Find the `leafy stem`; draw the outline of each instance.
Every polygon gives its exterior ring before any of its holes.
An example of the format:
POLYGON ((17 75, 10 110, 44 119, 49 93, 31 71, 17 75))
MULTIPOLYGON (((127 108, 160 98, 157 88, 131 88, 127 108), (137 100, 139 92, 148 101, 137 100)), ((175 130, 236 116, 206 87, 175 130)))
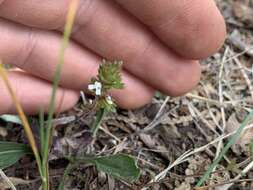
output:
POLYGON ((93 136, 96 136, 96 134, 99 128, 101 123, 107 112, 104 108, 101 108, 101 109, 97 111, 96 116, 96 118, 95 123, 94 121, 91 131, 92 129, 93 136))
POLYGON ((116 110, 116 105, 110 95, 108 95, 109 90, 116 89, 122 89, 124 86, 120 73, 122 65, 122 61, 112 61, 114 62, 103 60, 102 63, 99 68, 97 76, 91 79, 91 83, 88 87, 88 88, 95 97, 95 102, 96 100, 95 106, 96 110, 97 110, 95 122, 93 124, 92 128, 93 136, 96 136, 96 134, 105 115, 109 112, 115 112, 116 110))

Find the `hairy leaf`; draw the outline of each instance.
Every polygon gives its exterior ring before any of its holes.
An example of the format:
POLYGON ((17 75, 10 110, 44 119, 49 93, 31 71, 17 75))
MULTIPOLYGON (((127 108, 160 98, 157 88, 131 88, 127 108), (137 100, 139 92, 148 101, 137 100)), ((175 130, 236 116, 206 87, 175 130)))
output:
POLYGON ((16 143, 10 142, 0 141, 0 169, 4 169, 16 163, 20 158, 26 154, 32 153, 30 148, 27 146, 23 144, 16 143))
POLYGON ((97 169, 100 171, 102 171, 116 178, 122 179, 130 182, 134 182, 134 181, 138 180, 138 179, 140 175, 140 170, 137 166, 134 158, 128 155, 124 154, 119 154, 115 155, 105 156, 102 157, 94 158, 91 162, 96 165, 97 169))
POLYGON ((3 114, 5 115, 1 115, 0 118, 1 119, 5 121, 6 122, 14 123, 17 124, 22 125, 22 121, 20 120, 19 116, 15 115, 3 114))

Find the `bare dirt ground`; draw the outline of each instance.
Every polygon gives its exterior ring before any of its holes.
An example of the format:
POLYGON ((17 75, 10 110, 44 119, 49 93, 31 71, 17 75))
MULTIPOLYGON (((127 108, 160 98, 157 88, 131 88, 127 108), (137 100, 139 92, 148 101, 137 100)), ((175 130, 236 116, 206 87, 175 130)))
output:
MULTIPOLYGON (((108 115, 102 125, 103 127, 99 132, 96 141, 88 136, 87 129, 91 119, 87 117, 68 123, 71 116, 82 114, 83 110, 78 106, 73 110, 62 115, 55 136, 55 147, 52 151, 50 166, 51 184, 57 184, 67 163, 64 159, 59 159, 59 153, 73 154, 81 150, 86 153, 95 153, 100 155, 111 154, 122 152, 132 155, 137 158, 138 164, 142 171, 140 180, 134 184, 116 180, 105 174, 97 171, 91 165, 82 165, 72 171, 66 182, 66 189, 97 189, 101 190, 124 189, 134 189, 138 190, 147 187, 151 189, 186 190, 192 189, 205 170, 220 152, 222 147, 227 141, 227 136, 237 129, 253 105, 253 1, 249 0, 219 0, 217 2, 226 20, 228 28, 228 36, 225 44, 219 52, 202 62, 203 75, 200 83, 196 89, 183 97, 177 98, 171 98, 157 93, 151 104, 134 111, 118 110, 117 114, 108 115), (157 182, 149 183, 152 178, 160 176, 157 182)), ((239 179, 235 177, 240 175, 242 170, 252 161, 248 145, 253 138, 253 125, 249 125, 239 141, 234 145, 206 183, 208 189, 223 190, 248 190, 253 189, 253 171, 249 171, 239 179)), ((17 189, 38 189, 39 176, 32 158, 26 157, 14 166, 6 170, 6 174, 17 184, 17 189)), ((12 124, 0 123, 0 140, 21 141, 25 139, 21 128, 12 124)), ((0 189, 5 189, 4 182, 0 180, 0 189)))

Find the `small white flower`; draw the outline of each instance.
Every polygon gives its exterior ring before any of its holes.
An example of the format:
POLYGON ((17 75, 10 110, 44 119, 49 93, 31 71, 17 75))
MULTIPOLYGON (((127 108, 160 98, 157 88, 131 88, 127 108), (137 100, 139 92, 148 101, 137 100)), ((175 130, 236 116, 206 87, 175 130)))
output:
POLYGON ((88 89, 92 91, 95 91, 95 93, 98 97, 99 96, 102 94, 102 84, 99 82, 97 81, 93 84, 88 85, 88 89))
POLYGON ((107 96, 106 99, 107 103, 111 105, 113 104, 113 100, 112 100, 111 96, 107 96))
POLYGON ((93 100, 91 99, 88 100, 90 105, 91 104, 93 103, 93 100))

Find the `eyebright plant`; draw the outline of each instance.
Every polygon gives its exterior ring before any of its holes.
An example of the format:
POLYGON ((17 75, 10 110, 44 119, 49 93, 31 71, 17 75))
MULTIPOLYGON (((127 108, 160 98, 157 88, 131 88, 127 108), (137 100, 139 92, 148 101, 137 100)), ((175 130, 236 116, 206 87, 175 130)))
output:
MULTIPOLYGON (((122 61, 106 61, 104 59, 100 66, 96 77, 92 78, 91 83, 88 88, 95 97, 94 105, 96 110, 96 118, 91 129, 93 133, 93 137, 95 137, 103 118, 107 112, 116 111, 116 104, 109 94, 109 90, 118 89, 122 89, 124 86, 120 72, 122 65, 122 61)), ((64 182, 71 171, 80 164, 87 163, 93 164, 98 170, 106 173, 116 178, 127 181, 131 183, 139 179, 140 174, 140 170, 138 167, 134 158, 125 154, 120 153, 113 155, 98 156, 93 154, 87 155, 63 155, 69 162, 68 166, 65 170, 63 177, 57 190, 64 190, 64 182)), ((22 157, 27 154, 31 154, 32 153, 31 149, 27 145, 0 141, 0 169, 4 169, 14 164, 22 157)), ((45 132, 46 127, 45 125, 43 111, 40 115, 40 125, 38 126, 40 130, 40 141, 41 147, 39 157, 39 167, 42 174, 42 190, 49 190, 49 176, 48 159, 46 159, 46 172, 43 171, 43 162, 45 159, 43 156, 45 145, 50 143, 46 143, 45 132)), ((15 122, 20 120, 17 116, 15 119, 6 115, 0 118, 8 122, 15 122)), ((50 148, 46 148, 48 149, 46 158, 48 158, 50 153, 50 148)), ((48 139, 52 139, 51 132, 48 139)), ((35 148, 40 149, 36 145, 35 148)))
MULTIPOLYGON (((0 117, 8 122, 12 122, 22 124, 26 133, 31 149, 26 145, 2 141, 0 143, 0 170, 8 167, 17 162, 23 155, 33 153, 37 163, 42 183, 41 190, 51 190, 49 180, 49 156, 53 140, 53 132, 55 128, 53 121, 55 110, 55 102, 56 92, 60 79, 61 69, 64 62, 64 54, 69 42, 71 31, 74 21, 76 11, 78 6, 79 0, 72 0, 70 6, 64 31, 62 47, 59 56, 59 62, 55 74, 52 93, 47 120, 45 120, 43 108, 40 112, 39 119, 39 131, 40 141, 37 145, 35 141, 35 135, 31 129, 29 121, 25 115, 21 106, 9 82, 7 74, 0 61, 0 75, 5 83, 19 114, 19 118, 15 118, 7 116, 0 117)), ((96 77, 92 78, 91 83, 88 88, 95 97, 94 103, 96 111, 96 119, 91 129, 93 133, 93 137, 95 137, 101 122, 106 113, 116 111, 116 105, 109 93, 110 90, 117 89, 121 89, 125 86, 122 81, 120 72, 122 65, 122 61, 116 61, 112 62, 104 60, 100 66, 96 77)), ((102 171, 112 176, 131 182, 138 180, 140 173, 139 169, 134 158, 128 155, 121 154, 100 156, 94 155, 78 155, 74 157, 67 155, 63 157, 69 160, 69 165, 65 170, 63 177, 58 189, 63 190, 64 188, 64 182, 69 173, 77 164, 86 163, 90 163, 96 166, 97 170, 102 171)))
POLYGON ((96 115, 96 119, 92 127, 93 136, 96 136, 96 134, 100 126, 102 120, 106 114, 106 113, 111 112, 115 112, 116 110, 116 105, 113 99, 109 94, 109 91, 115 89, 123 89, 124 87, 124 83, 122 82, 121 71, 121 70, 123 63, 122 61, 111 61, 103 60, 99 67, 97 76, 92 78, 91 80, 91 84, 88 85, 88 89, 95 97, 94 105, 96 110, 97 110, 96 115))
POLYGON ((102 63, 99 68, 97 76, 91 79, 91 83, 92 84, 88 85, 88 88, 93 95, 95 95, 96 107, 99 111, 99 109, 103 109, 107 112, 115 112, 116 104, 115 104, 113 99, 112 98, 109 94, 109 90, 118 89, 123 89, 124 85, 122 81, 121 73, 120 73, 123 62, 121 61, 111 61, 103 60, 102 63))

